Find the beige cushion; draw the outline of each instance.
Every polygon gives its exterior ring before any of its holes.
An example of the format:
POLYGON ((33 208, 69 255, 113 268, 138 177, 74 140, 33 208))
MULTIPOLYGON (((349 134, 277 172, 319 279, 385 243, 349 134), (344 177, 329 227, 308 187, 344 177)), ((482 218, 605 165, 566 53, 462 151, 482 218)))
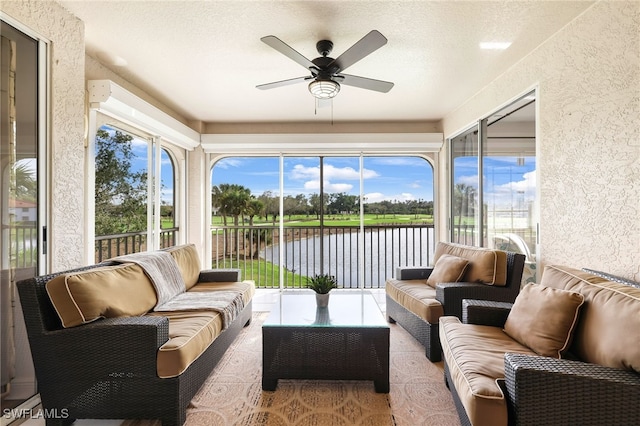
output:
POLYGON ((585 299, 585 303, 580 314, 570 351, 584 361, 610 367, 636 371, 640 373, 640 336, 640 288, 610 281, 577 269, 559 265, 546 266, 540 283, 547 286, 581 293, 585 299))
POLYGON ((198 281, 201 269, 199 256, 194 244, 186 244, 184 245, 176 246, 164 249, 172 255, 176 262, 183 278, 187 290, 194 286, 198 281))
POLYGON ((403 307, 429 323, 434 324, 438 324, 440 316, 444 315, 444 310, 442 305, 436 298, 436 289, 427 285, 425 280, 404 280, 388 279, 385 284, 385 288, 386 294, 403 307))
POLYGON ((505 286, 507 277, 507 257, 506 252, 492 249, 468 246, 444 242, 439 242, 436 247, 434 258, 436 263, 442 255, 447 254, 463 258, 469 260, 469 265, 466 270, 462 281, 482 283, 499 286, 505 286))
POLYGON ((584 302, 584 297, 578 293, 547 287, 537 284, 528 284, 522 289, 517 297, 505 323, 504 331, 515 340, 528 347, 540 355, 558 358, 567 350, 572 338, 572 334, 578 319, 580 308, 584 302))
POLYGON ((504 378, 504 354, 508 352, 535 355, 533 351, 506 335, 501 328, 479 325, 461 323, 457 317, 449 316, 440 317, 439 334, 444 357, 452 379, 452 384, 456 390, 469 419, 474 426, 506 426, 508 417, 507 408, 505 397, 495 380, 504 378))
POLYGON ((468 260, 463 258, 447 254, 443 254, 438 259, 434 266, 433 270, 427 279, 427 284, 435 288, 437 283, 452 282, 457 282, 462 279, 469 264, 468 260))
POLYGON ((154 307, 157 302, 155 290, 140 266, 130 263, 112 266, 95 268, 90 270, 69 274, 62 274, 49 281, 45 286, 53 305, 61 320, 63 327, 71 327, 90 322, 103 317, 115 317, 143 315, 154 307))
POLYGON ((169 339, 160 348, 157 354, 157 373, 160 378, 176 377, 186 370, 211 344, 222 331, 222 316, 216 311, 197 311, 155 312, 147 314, 153 316, 161 316, 169 318, 169 339))

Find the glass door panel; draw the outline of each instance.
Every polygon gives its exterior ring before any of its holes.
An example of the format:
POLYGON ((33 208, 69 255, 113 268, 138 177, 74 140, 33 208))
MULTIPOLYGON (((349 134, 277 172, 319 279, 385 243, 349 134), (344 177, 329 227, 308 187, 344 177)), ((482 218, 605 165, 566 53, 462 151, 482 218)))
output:
POLYGON ((212 202, 211 232, 212 268, 240 268, 244 279, 254 280, 259 288, 280 288, 280 257, 279 242, 287 240, 282 238, 279 225, 280 217, 280 175, 279 157, 228 157, 219 160, 213 166, 211 174, 212 202))
POLYGON ((451 216, 451 232, 452 242, 473 246, 479 245, 480 226, 479 217, 480 213, 479 206, 479 188, 478 133, 477 129, 472 129, 452 139, 451 138, 452 173, 451 216))
POLYGON ((387 279, 394 276, 395 268, 399 266, 412 266, 429 265, 432 259, 435 243, 433 213, 433 167, 422 157, 400 157, 368 156, 363 158, 364 230, 364 287, 383 288, 387 279))
POLYGON ((1 272, 1 343, 2 353, 0 359, 2 366, 2 409, 14 407, 36 393, 35 377, 15 283, 20 280, 38 275, 40 251, 38 191, 44 188, 38 174, 38 42, 2 21, 1 26, 1 78, 0 124, 1 134, 0 153, 1 163, 1 192, 0 203, 2 219, 0 252, 1 272))
POLYGON ((483 199, 485 207, 486 239, 482 245, 526 254, 527 274, 535 280, 535 271, 537 230, 536 201, 536 151, 535 128, 535 99, 532 93, 486 119, 486 141, 483 148, 483 199))

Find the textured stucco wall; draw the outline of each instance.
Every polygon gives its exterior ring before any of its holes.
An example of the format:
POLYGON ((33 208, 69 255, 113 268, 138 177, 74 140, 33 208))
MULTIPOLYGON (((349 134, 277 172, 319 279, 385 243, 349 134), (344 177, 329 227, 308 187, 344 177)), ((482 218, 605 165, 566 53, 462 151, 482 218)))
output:
POLYGON ((540 215, 540 252, 542 265, 553 263, 604 270, 640 281, 640 2, 603 1, 597 3, 529 55, 443 120, 444 133, 448 137, 513 98, 537 86, 539 114, 538 118, 540 215))
POLYGON ((49 160, 48 171, 50 190, 50 196, 47 203, 48 233, 50 251, 48 257, 50 271, 56 271, 87 264, 84 254, 86 242, 84 208, 84 117, 85 94, 84 69, 84 24, 54 1, 4 0, 0 4, 0 10, 23 25, 47 38, 50 42, 50 74, 51 114, 50 139, 47 148, 49 160))

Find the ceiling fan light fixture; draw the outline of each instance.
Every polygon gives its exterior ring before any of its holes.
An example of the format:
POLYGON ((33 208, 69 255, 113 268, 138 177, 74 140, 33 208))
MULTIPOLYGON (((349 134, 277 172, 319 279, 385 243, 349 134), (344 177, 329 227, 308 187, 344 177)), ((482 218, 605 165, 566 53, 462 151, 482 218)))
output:
POLYGON ((330 79, 316 79, 309 84, 308 88, 311 94, 315 97, 319 99, 330 99, 336 96, 340 90, 340 84, 330 79))

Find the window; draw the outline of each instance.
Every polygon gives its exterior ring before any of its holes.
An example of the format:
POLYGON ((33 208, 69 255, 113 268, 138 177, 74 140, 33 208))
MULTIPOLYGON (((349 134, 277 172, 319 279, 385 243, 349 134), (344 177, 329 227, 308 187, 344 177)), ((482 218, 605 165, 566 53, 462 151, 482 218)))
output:
POLYGON ((212 193, 212 261, 214 267, 241 267, 244 277, 255 280, 259 288, 305 288, 306 278, 317 274, 333 274, 343 288, 381 288, 396 266, 411 264, 427 264, 434 245, 433 220, 433 169, 427 161, 417 157, 353 156, 283 156, 277 157, 227 157, 214 164, 211 177, 212 193))
POLYGON ((523 253, 527 258, 524 280, 535 281, 535 272, 537 233, 535 106, 534 93, 530 93, 507 107, 480 121, 478 125, 457 136, 450 139, 451 167, 450 223, 452 241, 463 244, 496 248, 523 253))
POLYGON ((178 228, 176 218, 176 173, 174 159, 168 147, 158 146, 159 142, 141 132, 133 132, 119 128, 112 124, 104 124, 97 130, 95 141, 95 214, 96 262, 113 256, 175 245, 178 228))

